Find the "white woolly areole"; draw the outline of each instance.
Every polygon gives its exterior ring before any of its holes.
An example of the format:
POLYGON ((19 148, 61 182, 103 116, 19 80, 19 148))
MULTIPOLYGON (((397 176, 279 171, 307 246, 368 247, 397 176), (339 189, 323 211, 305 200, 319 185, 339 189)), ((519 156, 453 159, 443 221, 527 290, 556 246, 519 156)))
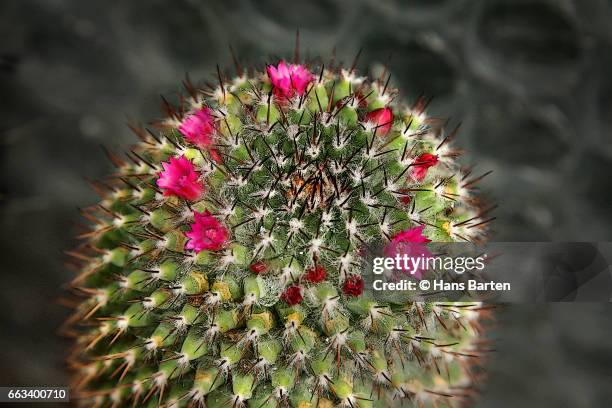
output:
POLYGON ((289 222, 289 232, 294 234, 298 234, 299 230, 304 228, 304 222, 301 220, 296 218, 292 218, 289 222))

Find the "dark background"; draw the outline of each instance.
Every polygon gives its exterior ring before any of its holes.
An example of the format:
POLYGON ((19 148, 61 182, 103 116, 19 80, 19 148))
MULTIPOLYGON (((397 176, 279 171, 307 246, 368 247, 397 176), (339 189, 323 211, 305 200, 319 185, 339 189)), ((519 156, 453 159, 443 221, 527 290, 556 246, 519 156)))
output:
MULTIPOLYGON (((464 124, 456 144, 469 150, 468 159, 482 171, 495 170, 481 185, 498 203, 494 241, 553 241, 612 240, 612 1, 596 0, 555 1, 357 0, 159 1, 3 1, 0 9, 0 385, 66 385, 63 360, 68 344, 54 333, 67 312, 55 302, 72 273, 63 267, 60 251, 72 246, 73 223, 79 221, 76 208, 97 200, 83 178, 100 178, 111 170, 98 145, 119 147, 135 141, 125 126, 128 117, 145 121, 158 117, 159 94, 175 95, 187 71, 196 80, 214 80, 215 63, 231 68, 230 42, 243 62, 262 65, 280 56, 291 57, 296 27, 300 28, 304 52, 329 58, 336 45, 338 58, 349 63, 360 47, 364 47, 359 69, 376 72, 390 58, 393 81, 409 101, 422 92, 434 97, 429 112, 464 124)), ((492 357, 480 407, 604 407, 612 403, 612 308, 606 303, 520 306, 509 307, 499 315, 500 326, 495 332, 498 352, 492 357)))

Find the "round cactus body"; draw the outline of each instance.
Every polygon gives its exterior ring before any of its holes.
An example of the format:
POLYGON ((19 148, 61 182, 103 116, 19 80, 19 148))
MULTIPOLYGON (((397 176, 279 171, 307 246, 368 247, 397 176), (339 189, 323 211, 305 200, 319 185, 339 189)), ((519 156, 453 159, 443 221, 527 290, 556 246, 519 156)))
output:
POLYGON ((281 61, 266 70, 228 80, 219 75, 217 85, 202 90, 190 84, 179 108, 165 104, 168 115, 151 130, 133 126, 140 140, 127 155, 129 160, 110 154, 117 171, 95 187, 103 195, 100 204, 82 210, 93 226, 82 235, 83 245, 71 253, 81 264, 81 271, 71 285, 82 298, 69 322, 77 342, 70 361, 75 371, 73 387, 84 406, 330 407, 459 406, 470 398, 483 339, 479 322, 484 309, 478 304, 377 302, 364 286, 364 253, 370 245, 403 242, 483 241, 487 220, 473 193, 474 178, 455 164, 459 152, 451 147, 452 132, 446 135, 440 121, 426 116, 422 99, 412 106, 403 105, 387 83, 359 77, 353 69, 331 69, 281 61))

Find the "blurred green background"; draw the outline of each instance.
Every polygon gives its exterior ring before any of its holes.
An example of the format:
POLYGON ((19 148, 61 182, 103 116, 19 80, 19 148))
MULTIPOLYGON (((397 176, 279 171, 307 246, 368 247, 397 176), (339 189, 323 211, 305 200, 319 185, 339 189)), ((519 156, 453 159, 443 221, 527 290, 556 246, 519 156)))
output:
MULTIPOLYGON (((98 145, 122 148, 134 140, 125 125, 129 118, 147 121, 159 116, 160 93, 174 98, 187 72, 195 81, 214 81, 215 64, 231 69, 230 43, 244 64, 259 65, 292 55, 296 28, 300 28, 303 54, 329 58, 335 46, 337 58, 349 63, 361 47, 360 71, 377 72, 388 61, 395 85, 409 101, 421 93, 434 97, 429 114, 451 118, 451 124, 463 123, 457 144, 468 151, 466 159, 482 171, 495 170, 481 186, 498 204, 494 241, 552 241, 612 240, 612 2, 601 0, 480 1, 472 0, 307 0, 146 1, 4 0, 0 5, 0 174, 0 385, 66 385, 64 357, 70 344, 54 334, 67 312, 55 303, 71 273, 62 266, 61 251, 73 245, 74 222, 80 222, 76 208, 97 200, 83 178, 102 178, 110 169, 98 145)), ((498 351, 490 358, 488 383, 484 384, 480 407, 604 407, 612 402, 612 308, 607 304, 510 306, 501 313, 495 335, 498 351)))

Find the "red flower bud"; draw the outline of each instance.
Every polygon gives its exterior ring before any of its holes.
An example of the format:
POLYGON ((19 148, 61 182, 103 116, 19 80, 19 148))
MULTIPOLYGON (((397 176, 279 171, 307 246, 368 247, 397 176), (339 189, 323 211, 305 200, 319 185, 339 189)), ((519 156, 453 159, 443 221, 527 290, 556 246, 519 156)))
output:
POLYGON ((217 163, 222 163, 222 158, 218 151, 216 149, 212 148, 210 150, 209 148, 209 153, 212 159, 217 163))
POLYGON ((371 122, 377 127, 376 134, 380 136, 384 136, 388 134, 392 127, 394 117, 391 109, 386 107, 384 108, 380 108, 373 111, 367 113, 364 119, 364 122, 371 122))
POLYGON ((321 282, 325 280, 327 275, 326 271, 324 267, 320 265, 315 266, 317 267, 313 267, 309 269, 305 275, 305 280, 312 283, 317 283, 321 282))
MULTIPOLYGON (((411 204, 412 200, 412 197, 409 195, 401 195, 401 198, 400 196, 399 201, 403 204, 407 206, 411 204)), ((401 188, 403 189, 398 190, 403 193, 408 193, 410 190, 406 188, 401 188)))
POLYGON ((429 168, 436 165, 438 162, 438 156, 428 153, 423 153, 414 159, 414 165, 411 174, 414 179, 418 181, 422 181, 425 177, 429 168))
POLYGON ((344 293, 350 296, 359 296, 363 293, 364 287, 364 282, 361 276, 355 275, 350 275, 345 281, 343 285, 342 289, 344 293))
POLYGON ((294 285, 287 288, 283 294, 281 295, 281 299, 285 301, 288 305, 292 306, 300 303, 303 299, 302 292, 302 288, 294 285))
POLYGON ((267 266, 264 262, 260 261, 259 261, 252 263, 250 266, 250 270, 256 274, 260 274, 266 271, 267 271, 267 266))

